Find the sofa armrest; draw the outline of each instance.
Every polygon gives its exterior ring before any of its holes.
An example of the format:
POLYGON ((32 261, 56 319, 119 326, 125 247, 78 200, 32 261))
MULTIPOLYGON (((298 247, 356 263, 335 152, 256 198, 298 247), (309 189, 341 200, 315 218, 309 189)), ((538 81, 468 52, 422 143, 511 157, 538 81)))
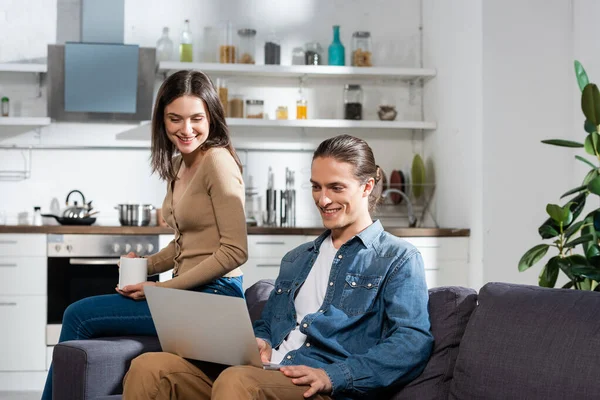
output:
POLYGON ((118 394, 122 393, 122 380, 130 365, 132 359, 143 353, 161 351, 160 344, 157 337, 143 336, 131 336, 127 337, 103 338, 88 340, 69 341, 57 344, 53 352, 53 398, 68 400, 87 400, 102 396, 118 394))

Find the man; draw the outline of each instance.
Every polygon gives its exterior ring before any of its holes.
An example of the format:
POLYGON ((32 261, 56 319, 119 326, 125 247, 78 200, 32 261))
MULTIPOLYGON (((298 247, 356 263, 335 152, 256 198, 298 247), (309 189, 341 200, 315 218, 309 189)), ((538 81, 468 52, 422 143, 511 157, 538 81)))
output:
POLYGON ((379 389, 408 383, 421 373, 430 354, 433 343, 427 309, 428 298, 422 259, 418 251, 410 244, 383 231, 380 221, 372 221, 370 211, 375 207, 381 192, 381 172, 375 162, 371 148, 362 140, 346 135, 342 135, 323 141, 314 153, 311 172, 313 197, 327 231, 318 238, 287 253, 282 260, 279 276, 260 319, 253 325, 262 361, 282 364, 280 371, 271 371, 249 366, 236 366, 217 371, 207 363, 193 363, 170 353, 149 353, 135 359, 124 382, 124 399, 150 398, 257 399, 345 398, 376 394, 379 389))

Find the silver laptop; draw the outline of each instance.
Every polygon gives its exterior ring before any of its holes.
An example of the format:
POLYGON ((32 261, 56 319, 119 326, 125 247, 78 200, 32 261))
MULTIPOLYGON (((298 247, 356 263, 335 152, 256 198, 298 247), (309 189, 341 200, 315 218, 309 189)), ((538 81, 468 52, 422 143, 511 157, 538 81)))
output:
POLYGON ((279 369, 279 364, 265 364, 261 360, 245 300, 236 297, 151 286, 146 286, 144 290, 163 351, 173 353, 185 358, 229 365, 251 365, 268 369, 279 369))

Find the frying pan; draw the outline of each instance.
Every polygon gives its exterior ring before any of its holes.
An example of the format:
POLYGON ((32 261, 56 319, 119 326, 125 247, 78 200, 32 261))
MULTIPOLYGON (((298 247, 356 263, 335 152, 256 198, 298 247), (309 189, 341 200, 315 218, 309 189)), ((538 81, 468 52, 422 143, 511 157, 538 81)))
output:
POLYGON ((54 218, 62 225, 92 225, 96 221, 96 217, 83 217, 79 218, 61 217, 51 214, 42 214, 42 217, 50 217, 54 218))

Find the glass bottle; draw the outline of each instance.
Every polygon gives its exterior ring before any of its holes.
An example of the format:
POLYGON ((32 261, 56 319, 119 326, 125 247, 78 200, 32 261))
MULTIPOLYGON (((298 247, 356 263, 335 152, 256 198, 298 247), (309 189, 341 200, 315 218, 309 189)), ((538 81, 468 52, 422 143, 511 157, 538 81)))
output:
POLYGON ((345 49, 343 45, 340 40, 340 29, 339 25, 333 25, 333 41, 330 45, 328 49, 328 65, 343 66, 345 65, 345 49))
POLYGON ((32 224, 33 225, 38 226, 42 226, 43 224, 43 222, 41 212, 41 207, 37 206, 35 206, 34 209, 32 224))
POLYGON ((268 37, 264 47, 264 51, 265 65, 280 65, 280 55, 281 47, 280 42, 275 33, 271 32, 268 37))
POLYGON ((193 62, 193 54, 192 37, 190 28, 189 24, 189 20, 185 19, 184 28, 181 34, 180 47, 180 62, 193 62))
POLYGON ((1 115, 4 117, 8 117, 9 115, 9 98, 5 96, 1 98, 1 115))
POLYGON ((361 86, 356 84, 350 84, 345 86, 344 91, 344 119, 349 120, 362 120, 362 114, 363 92, 361 86))
POLYGON ((239 56, 237 62, 241 64, 255 64, 255 42, 256 30, 252 29, 238 29, 239 43, 238 52, 239 56))
POLYGON ((233 32, 233 25, 230 21, 226 21, 220 24, 220 29, 219 52, 219 63, 236 63, 236 48, 234 44, 233 32))
POLYGON ((299 93, 299 97, 296 103, 296 119, 307 119, 307 101, 304 96, 302 90, 300 90, 299 93))
POLYGON ((156 47, 156 56, 158 62, 165 61, 171 61, 173 54, 173 43, 169 36, 169 28, 163 26, 162 35, 157 42, 156 47))
POLYGON ((217 90, 224 112, 224 114, 227 118, 228 112, 228 90, 227 81, 223 78, 217 78, 216 83, 217 90))
POLYGON ((352 66, 363 67, 369 67, 373 66, 372 60, 371 37, 370 32, 363 31, 353 32, 352 39, 352 66))

